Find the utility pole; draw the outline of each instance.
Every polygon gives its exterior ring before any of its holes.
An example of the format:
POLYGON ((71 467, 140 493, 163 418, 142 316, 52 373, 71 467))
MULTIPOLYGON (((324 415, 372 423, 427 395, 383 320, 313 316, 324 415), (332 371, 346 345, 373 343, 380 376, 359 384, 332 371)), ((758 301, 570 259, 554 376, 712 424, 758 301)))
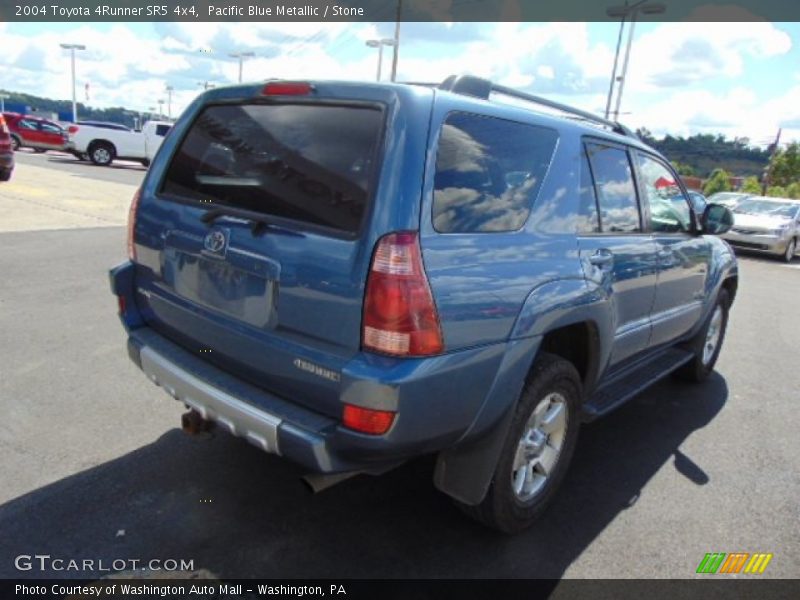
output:
POLYGON ((771 183, 771 176, 774 158, 778 150, 781 134, 781 128, 779 128, 776 137, 775 141, 772 145, 768 164, 765 169, 762 181, 762 196, 766 196, 769 184, 771 183))
POLYGON ((0 112, 5 112, 5 107, 4 103, 6 99, 10 97, 8 94, 3 93, 1 94, 0 95, 0 112))
POLYGON ((395 83, 396 79, 400 40, 400 27, 402 15, 402 0, 397 0, 396 21, 395 31, 394 35, 393 54, 391 74, 391 81, 395 83))

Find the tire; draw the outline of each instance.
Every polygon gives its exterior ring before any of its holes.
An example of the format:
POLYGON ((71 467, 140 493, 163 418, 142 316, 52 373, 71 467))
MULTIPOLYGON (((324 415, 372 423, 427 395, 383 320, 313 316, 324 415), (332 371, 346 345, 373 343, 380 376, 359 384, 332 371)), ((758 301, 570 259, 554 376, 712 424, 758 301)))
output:
POLYGON ((38 154, 47 152, 46 151, 46 149, 38 148, 33 148, 33 152, 38 154))
POLYGON ((792 238, 788 243, 785 251, 781 258, 785 263, 791 263, 794 258, 795 253, 797 248, 797 238, 792 238))
POLYGON ((542 353, 535 362, 516 407, 516 412, 488 491, 483 501, 478 506, 469 506, 458 503, 466 514, 486 525, 505 533, 517 533, 531 526, 551 502, 569 466, 577 440, 580 421, 581 380, 573 365, 560 357, 542 353))
POLYGON ((723 288, 719 293, 716 303, 703 327, 686 346, 694 354, 691 360, 675 371, 675 375, 678 379, 698 383, 704 381, 712 372, 722 347, 727 326, 730 301, 728 291, 723 288), (713 348, 707 344, 713 343, 713 348))
POLYGON ((7 171, 0 171, 0 182, 6 182, 10 180, 12 173, 11 169, 7 171))
POLYGON ((19 151, 21 147, 22 146, 21 141, 17 136, 13 135, 11 137, 11 143, 13 151, 19 151))
POLYGON ((106 166, 110 165, 114 158, 114 147, 107 143, 101 142, 93 145, 92 146, 89 151, 89 158, 95 165, 102 166, 106 166))

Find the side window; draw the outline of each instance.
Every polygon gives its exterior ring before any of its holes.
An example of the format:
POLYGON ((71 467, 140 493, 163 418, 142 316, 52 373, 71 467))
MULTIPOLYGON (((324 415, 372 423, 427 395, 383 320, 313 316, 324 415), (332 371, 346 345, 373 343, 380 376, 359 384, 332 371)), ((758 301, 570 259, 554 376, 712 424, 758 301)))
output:
POLYGON ((627 152, 619 148, 595 143, 588 143, 587 149, 594 179, 600 213, 600 225, 603 233, 633 233, 642 231, 640 216, 630 163, 627 152))
POLYGON ((453 113, 447 117, 440 136, 434 180, 433 209, 433 226, 441 233, 489 232, 515 231, 525 223, 551 161, 557 139, 557 133, 551 129, 464 113, 453 113))
POLYGON ((171 128, 169 125, 158 124, 160 125, 156 125, 156 129, 155 133, 156 135, 161 137, 165 137, 168 132, 171 128))
POLYGON ((59 127, 53 124, 42 122, 40 124, 41 130, 50 133, 62 133, 63 130, 59 127))
POLYGON ((596 196, 592 178, 591 170, 586 152, 582 149, 581 156, 580 185, 579 194, 579 215, 577 231, 583 233, 597 233, 601 231, 600 227, 596 196))
POLYGON ((23 129, 32 130, 34 131, 37 130, 37 126, 36 122, 30 120, 22 119, 18 122, 18 126, 23 129))
POLYGON ((689 232, 691 227, 691 214, 689 204, 676 180, 676 176, 662 163, 644 154, 639 154, 639 166, 642 178, 642 183, 650 210, 652 231, 659 232, 673 233, 680 232, 689 232))

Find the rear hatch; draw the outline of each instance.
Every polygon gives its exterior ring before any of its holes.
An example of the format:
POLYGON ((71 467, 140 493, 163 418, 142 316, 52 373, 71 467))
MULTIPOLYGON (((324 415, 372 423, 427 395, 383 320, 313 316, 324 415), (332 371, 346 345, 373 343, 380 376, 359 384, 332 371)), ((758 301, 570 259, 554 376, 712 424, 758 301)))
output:
MULTIPOLYGON (((272 392, 334 416, 340 415, 340 369, 360 350, 364 282, 375 241, 387 228, 408 227, 419 214, 414 210, 399 211, 399 218, 389 219, 375 205, 400 192, 397 181, 380 185, 386 154, 407 152, 401 140, 387 132, 386 121, 400 110, 396 96, 374 85, 361 90, 354 85, 328 89, 308 88, 304 94, 290 88, 290 95, 264 96, 224 91, 191 108, 168 138, 144 185, 135 225, 137 303, 148 325, 214 364, 272 392)), ((417 167, 421 178, 424 151, 417 167)))

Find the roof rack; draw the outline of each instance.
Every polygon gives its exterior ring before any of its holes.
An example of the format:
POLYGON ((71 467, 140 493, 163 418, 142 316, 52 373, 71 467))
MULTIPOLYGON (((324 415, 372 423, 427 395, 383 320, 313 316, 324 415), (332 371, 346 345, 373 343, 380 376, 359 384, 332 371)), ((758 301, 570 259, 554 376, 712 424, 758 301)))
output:
POLYGON ((496 84, 486 79, 468 75, 452 75, 439 84, 438 89, 488 100, 492 92, 523 100, 560 111, 600 125, 606 127, 619 134, 632 138, 639 139, 635 133, 620 123, 606 119, 585 111, 541 97, 530 94, 508 87, 496 84))

